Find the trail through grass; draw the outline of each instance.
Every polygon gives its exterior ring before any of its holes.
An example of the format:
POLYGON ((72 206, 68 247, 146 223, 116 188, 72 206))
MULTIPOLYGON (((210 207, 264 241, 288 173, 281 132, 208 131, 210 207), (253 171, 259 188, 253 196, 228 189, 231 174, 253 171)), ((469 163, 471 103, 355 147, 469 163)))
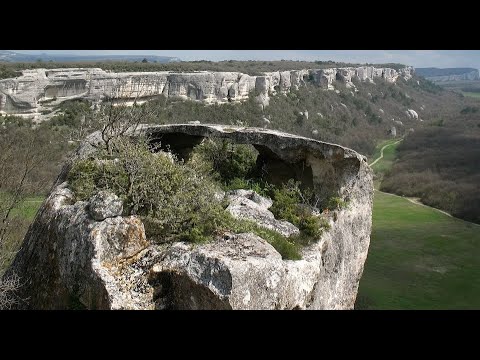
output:
MULTIPOLYGON (((412 203, 405 198, 375 191, 373 214, 373 225, 369 253, 360 285, 356 305, 356 309, 480 309, 480 229, 478 225, 448 216, 431 208, 412 203)), ((373 166, 377 178, 391 167, 395 158, 396 145, 385 148, 384 157, 373 166)), ((383 148, 385 142, 377 148, 383 148)))

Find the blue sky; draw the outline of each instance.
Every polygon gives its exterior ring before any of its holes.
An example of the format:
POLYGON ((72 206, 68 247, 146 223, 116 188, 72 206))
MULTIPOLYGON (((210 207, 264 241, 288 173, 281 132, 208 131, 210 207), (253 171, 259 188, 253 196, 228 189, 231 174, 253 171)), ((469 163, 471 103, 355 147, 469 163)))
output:
POLYGON ((139 55, 154 55, 178 57, 184 60, 209 60, 213 61, 224 60, 279 60, 283 59, 290 60, 329 60, 362 63, 383 63, 390 62, 401 63, 418 67, 467 67, 480 68, 480 50, 12 50, 17 52, 35 54, 39 53, 89 55, 102 55, 111 54, 120 55, 124 54, 139 55))

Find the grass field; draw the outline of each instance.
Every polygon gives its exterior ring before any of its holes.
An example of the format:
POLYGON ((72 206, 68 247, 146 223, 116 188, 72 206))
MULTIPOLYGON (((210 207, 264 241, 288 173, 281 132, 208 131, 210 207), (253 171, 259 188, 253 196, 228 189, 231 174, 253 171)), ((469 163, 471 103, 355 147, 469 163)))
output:
MULTIPOLYGON (((404 198, 375 191, 373 218, 373 225, 370 248, 359 290, 356 309, 480 309, 480 226, 447 216, 435 210, 413 204, 404 198)), ((395 157, 395 147, 390 147, 384 154, 384 158, 374 166, 374 170, 387 170, 395 157)))
POLYGON ((25 219, 34 221, 33 220, 40 206, 44 199, 44 197, 40 196, 31 196, 33 197, 28 197, 15 208, 12 212, 12 216, 19 216, 25 219))
MULTIPOLYGON (((2 275, 12 260, 20 246, 23 239, 40 206, 41 206, 44 197, 40 196, 32 196, 26 198, 11 211, 9 219, 10 223, 8 227, 8 235, 0 245, 0 276, 2 275)), ((5 193, 0 193, 0 200, 7 200, 8 198, 5 193)), ((6 214, 2 213, 3 217, 6 214)))
POLYGON ((381 148, 387 145, 392 145, 385 148, 383 152, 383 158, 375 164, 374 164, 372 168, 377 175, 385 173, 389 169, 390 169, 395 159, 395 153, 396 147, 400 144, 394 144, 400 139, 391 139, 380 143, 376 148, 375 154, 370 162, 372 162, 376 159, 381 155, 381 148))
MULTIPOLYGON (((19 217, 25 220, 33 220, 40 206, 44 199, 44 196, 29 196, 19 203, 12 211, 10 215, 11 218, 15 217, 19 217)), ((0 201, 7 201, 8 197, 7 197, 6 193, 0 193, 0 201)))
POLYGON ((467 96, 480 99, 480 92, 469 92, 461 91, 461 93, 465 96, 467 96))

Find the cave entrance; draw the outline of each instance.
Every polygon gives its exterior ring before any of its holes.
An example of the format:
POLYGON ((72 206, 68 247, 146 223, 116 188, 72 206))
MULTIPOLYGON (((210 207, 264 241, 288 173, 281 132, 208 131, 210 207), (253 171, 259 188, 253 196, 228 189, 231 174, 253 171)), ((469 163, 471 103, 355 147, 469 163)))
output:
POLYGON ((158 152, 158 150, 165 151, 169 151, 173 154, 180 160, 188 160, 192 151, 194 147, 200 144, 204 138, 203 136, 198 136, 177 132, 170 133, 158 133, 151 136, 149 142, 152 149, 155 148, 158 152))
MULTIPOLYGON (((236 138, 229 138, 227 133, 222 136, 192 135, 181 132, 172 132, 170 133, 152 133, 150 142, 153 147, 157 146, 156 150, 166 151, 170 151, 180 160, 189 161, 196 146, 200 145, 204 140, 210 139, 218 144, 213 148, 218 157, 221 161, 236 151, 235 145, 241 144, 250 146, 255 153, 254 164, 250 171, 246 172, 243 178, 247 180, 262 181, 278 186, 285 184, 291 179, 300 182, 301 189, 314 189, 314 176, 311 165, 307 160, 307 156, 302 156, 302 149, 298 148, 290 150, 295 153, 299 152, 299 156, 292 157, 296 160, 288 161, 275 152, 275 148, 263 144, 259 144, 255 141, 245 141, 248 139, 236 138)), ((232 174, 226 174, 223 180, 227 182, 236 176, 233 173, 232 174)), ((235 159, 239 158, 243 162, 242 157, 235 157, 235 159)), ((233 166, 232 173, 237 168, 233 166)))
POLYGON ((297 163, 291 163, 284 160, 269 148, 262 145, 253 145, 259 153, 256 163, 257 165, 257 169, 263 178, 268 182, 278 186, 288 182, 289 179, 293 179, 301 182, 301 188, 313 188, 313 176, 311 167, 306 164, 305 160, 297 163))

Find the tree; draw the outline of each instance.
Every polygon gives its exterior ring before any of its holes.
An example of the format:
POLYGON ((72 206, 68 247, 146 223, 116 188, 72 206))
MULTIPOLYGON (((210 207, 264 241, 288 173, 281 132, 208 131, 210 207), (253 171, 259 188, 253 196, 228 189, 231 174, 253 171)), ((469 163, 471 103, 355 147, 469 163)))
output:
POLYGON ((14 212, 25 198, 27 194, 33 190, 30 180, 31 173, 38 167, 42 165, 42 157, 35 142, 35 134, 29 129, 15 129, 11 131, 0 133, 0 142, 2 150, 0 157, 0 309, 9 308, 20 300, 15 293, 21 284, 20 279, 16 274, 1 277, 5 269, 14 257, 23 237, 23 231, 26 227, 23 219, 14 212))
POLYGON ((100 131, 102 142, 99 144, 90 143, 95 147, 101 147, 111 154, 113 150, 115 140, 124 136, 128 133, 136 131, 140 123, 146 123, 151 122, 158 116, 161 109, 157 106, 151 106, 147 103, 143 104, 138 104, 138 98, 149 95, 147 86, 139 80, 140 85, 133 88, 129 93, 120 86, 115 89, 107 96, 103 99, 102 103, 93 105, 93 109, 82 109, 76 114, 80 117, 79 124, 69 133, 68 140, 79 142, 83 141, 85 137, 95 131, 100 131))
POLYGON ((148 61, 145 57, 142 61, 142 63, 148 63, 148 61))

